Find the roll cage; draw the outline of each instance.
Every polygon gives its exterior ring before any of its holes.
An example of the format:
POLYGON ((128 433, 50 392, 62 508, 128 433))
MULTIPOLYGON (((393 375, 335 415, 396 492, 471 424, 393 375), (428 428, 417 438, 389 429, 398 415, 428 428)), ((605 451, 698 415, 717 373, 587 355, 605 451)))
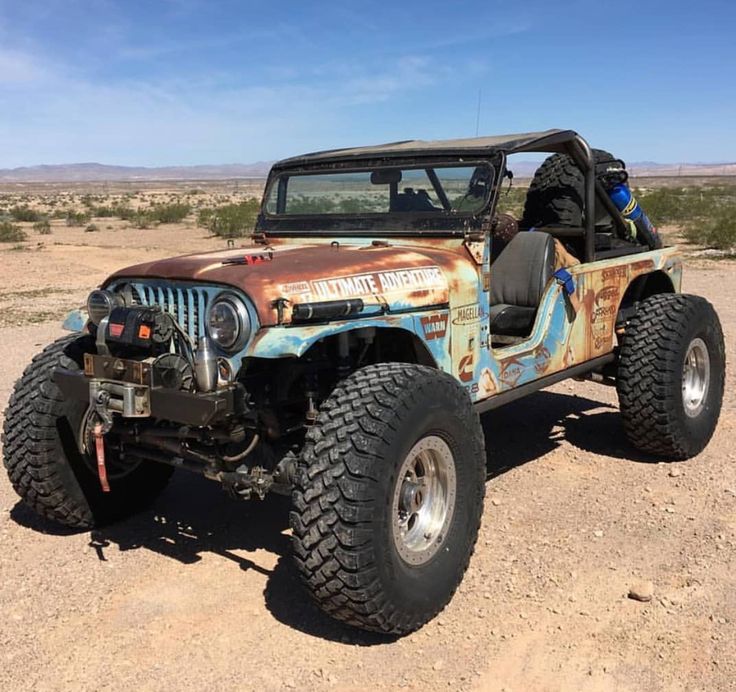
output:
POLYGON ((556 229, 556 235, 583 239, 584 261, 596 260, 595 241, 595 214, 585 213, 598 202, 606 210, 621 237, 626 237, 627 227, 620 213, 596 178, 596 167, 592 150, 584 138, 572 130, 549 130, 542 132, 437 141, 410 140, 383 145, 333 150, 302 155, 276 162, 269 175, 260 212, 255 230, 267 236, 373 236, 378 235, 440 237, 461 237, 489 226, 495 210, 499 190, 506 173, 506 163, 508 155, 527 152, 542 153, 564 153, 570 155, 584 174, 584 228, 556 229), (381 214, 292 214, 285 216, 269 214, 266 209, 266 201, 273 185, 277 185, 284 174, 313 173, 404 167, 432 167, 453 164, 465 166, 486 164, 491 166, 494 175, 492 190, 483 207, 473 215, 418 212, 408 212, 381 214))

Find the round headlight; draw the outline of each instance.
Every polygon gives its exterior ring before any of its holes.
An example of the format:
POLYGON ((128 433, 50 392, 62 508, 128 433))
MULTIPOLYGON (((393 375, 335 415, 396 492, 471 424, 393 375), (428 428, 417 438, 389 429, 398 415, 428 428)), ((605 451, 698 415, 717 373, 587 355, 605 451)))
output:
POLYGON ((248 312, 243 302, 235 294, 221 294, 211 304, 208 309, 207 318, 208 332, 211 339, 222 349, 226 351, 236 351, 242 348, 250 335, 251 327, 248 312))
POLYGON ((124 302, 121 296, 105 290, 95 290, 90 293, 87 300, 87 309, 90 320, 96 325, 99 325, 102 320, 109 315, 114 307, 122 306, 124 302))

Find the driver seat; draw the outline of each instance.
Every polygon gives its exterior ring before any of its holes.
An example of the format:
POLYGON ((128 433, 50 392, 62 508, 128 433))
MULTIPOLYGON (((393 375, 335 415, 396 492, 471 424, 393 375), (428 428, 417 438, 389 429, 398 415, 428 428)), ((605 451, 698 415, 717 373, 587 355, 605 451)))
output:
POLYGON ((554 239, 547 233, 534 231, 518 232, 503 250, 491 266, 491 282, 490 333, 494 335, 521 337, 527 336, 531 333, 539 304, 546 287, 553 276, 555 267, 555 248, 554 239))

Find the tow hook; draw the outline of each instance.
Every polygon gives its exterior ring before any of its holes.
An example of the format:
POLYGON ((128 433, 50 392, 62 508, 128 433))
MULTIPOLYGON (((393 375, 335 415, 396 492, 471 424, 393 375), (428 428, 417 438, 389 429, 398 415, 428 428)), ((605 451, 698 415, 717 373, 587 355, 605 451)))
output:
POLYGON ((108 480, 105 458, 104 439, 104 427, 101 421, 95 424, 92 432, 95 442, 97 467, 98 475, 102 491, 106 493, 110 492, 110 488, 108 480))

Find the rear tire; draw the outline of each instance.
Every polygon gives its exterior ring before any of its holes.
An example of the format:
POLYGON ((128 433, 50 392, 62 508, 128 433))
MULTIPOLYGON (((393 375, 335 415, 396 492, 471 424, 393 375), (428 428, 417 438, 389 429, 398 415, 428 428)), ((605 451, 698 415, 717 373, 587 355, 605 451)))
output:
POLYGON ((677 460, 687 459, 701 452, 711 439, 720 414, 725 378, 725 347, 719 319, 711 304, 701 297, 681 294, 659 294, 644 300, 627 326, 620 354, 617 381, 620 408, 627 437, 639 450, 677 460))
POLYGON ((87 407, 80 402, 66 400, 52 378, 54 370, 58 367, 80 371, 84 352, 91 352, 94 348, 91 338, 75 335, 55 341, 34 358, 16 383, 5 414, 3 441, 3 461, 15 491, 39 515, 64 525, 76 528, 89 528, 123 518, 146 506, 163 490, 173 472, 172 467, 150 462, 143 462, 126 475, 110 479, 111 492, 103 494, 97 477, 83 458, 77 444, 77 434, 87 407))
POLYGON ((463 577, 476 541, 482 509, 485 479, 485 458, 483 436, 478 417, 466 392, 451 376, 431 368, 398 363, 373 365, 359 370, 342 382, 324 403, 314 426, 308 431, 293 495, 292 523, 295 560, 304 582, 320 608, 332 617, 362 629, 403 635, 422 626, 446 606, 463 577))

